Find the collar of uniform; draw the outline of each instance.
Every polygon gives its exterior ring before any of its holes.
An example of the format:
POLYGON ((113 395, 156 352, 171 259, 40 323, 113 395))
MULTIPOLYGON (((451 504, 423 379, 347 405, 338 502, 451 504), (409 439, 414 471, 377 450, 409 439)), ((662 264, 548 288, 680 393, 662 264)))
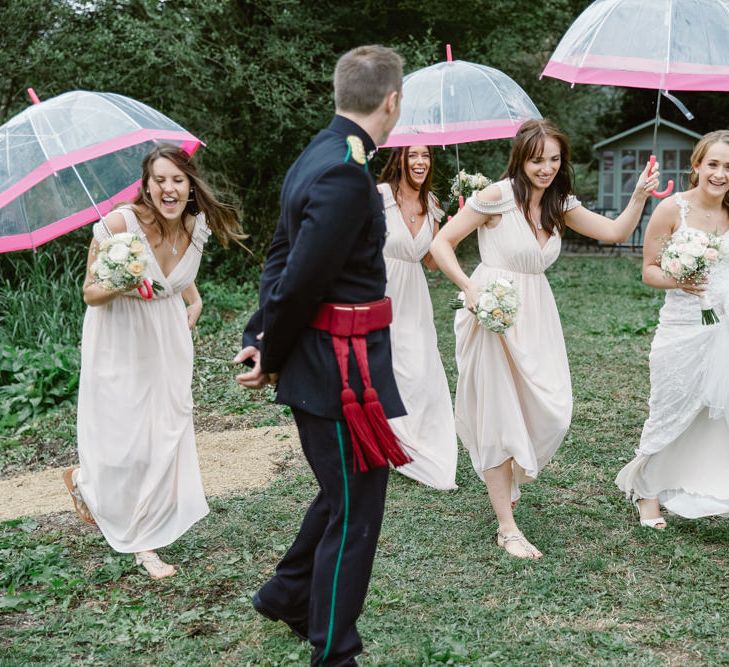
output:
POLYGON ((376 151, 376 145, 368 133, 360 126, 349 119, 339 115, 335 115, 330 124, 329 129, 346 137, 347 136, 353 134, 359 137, 363 142, 368 161, 376 151))

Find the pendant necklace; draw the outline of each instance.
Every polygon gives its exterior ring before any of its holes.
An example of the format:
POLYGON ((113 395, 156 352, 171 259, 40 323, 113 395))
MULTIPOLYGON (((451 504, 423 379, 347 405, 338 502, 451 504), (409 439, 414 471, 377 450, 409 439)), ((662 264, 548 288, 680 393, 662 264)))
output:
POLYGON ((166 239, 169 246, 170 246, 173 256, 176 256, 178 253, 176 246, 179 234, 180 227, 178 225, 175 237, 174 243, 170 243, 170 241, 166 239))

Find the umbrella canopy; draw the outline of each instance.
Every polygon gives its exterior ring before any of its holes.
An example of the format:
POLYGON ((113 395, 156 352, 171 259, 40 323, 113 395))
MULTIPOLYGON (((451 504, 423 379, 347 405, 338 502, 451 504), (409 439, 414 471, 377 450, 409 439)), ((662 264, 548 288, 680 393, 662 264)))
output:
POLYGON ((729 91, 729 49, 723 48, 729 33, 729 0, 598 0, 586 8, 563 36, 542 74, 570 82, 672 90, 715 91, 729 91))
POLYGON ((513 137, 524 120, 542 117, 537 108, 520 86, 504 73, 494 68, 469 62, 449 60, 418 70, 403 79, 403 99, 400 118, 384 147, 394 147, 412 145, 449 145, 484 140, 513 137))
POLYGON ((99 218, 119 202, 134 197, 139 187, 140 166, 142 159, 156 143, 162 141, 175 143, 192 155, 202 142, 175 122, 148 106, 125 96, 109 93, 72 91, 40 103, 29 90, 36 103, 0 127, 0 252, 34 247, 99 218))

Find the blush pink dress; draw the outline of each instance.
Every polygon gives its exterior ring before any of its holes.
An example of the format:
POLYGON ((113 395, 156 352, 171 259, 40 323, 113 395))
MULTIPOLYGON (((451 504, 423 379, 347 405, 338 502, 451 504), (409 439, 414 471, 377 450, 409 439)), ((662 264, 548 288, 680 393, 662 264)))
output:
MULTIPOLYGON (((485 471, 513 458, 514 485, 512 492, 513 499, 519 498, 519 484, 533 480, 554 455, 563 439, 571 421, 572 407, 571 379, 559 314, 544 271, 558 259, 562 238, 555 232, 542 248, 515 202, 510 181, 504 180, 497 183, 503 197, 498 201, 485 203, 472 194, 466 204, 478 212, 500 217, 495 227, 482 226, 477 230, 480 262, 470 278, 482 288, 497 278, 511 279, 519 294, 521 304, 514 324, 503 334, 496 334, 479 325, 471 312, 461 308, 455 315, 456 357, 458 371, 455 411, 457 433, 470 454, 474 470, 483 480, 485 471)), ((580 202, 571 196, 566 205, 566 210, 579 206, 580 202)))
POLYGON ((398 472, 429 486, 442 490, 457 488, 455 481, 458 454, 451 395, 439 351, 431 301, 426 278, 421 262, 428 252, 433 237, 434 225, 444 215, 432 198, 425 222, 414 238, 403 218, 389 185, 382 184, 377 187, 383 195, 386 216, 387 236, 383 251, 387 273, 386 295, 392 299, 393 317, 391 328, 391 341, 394 376, 408 415, 390 420, 391 427, 414 462, 397 468, 398 472))
MULTIPOLYGON (((210 233, 203 215, 196 216, 192 242, 169 276, 163 274, 131 208, 120 208, 129 230, 143 238, 150 256, 147 275, 165 288, 150 301, 143 300, 135 290, 102 305, 88 308, 84 319, 77 424, 78 450, 81 467, 76 481, 82 495, 105 538, 114 550, 127 553, 156 549, 172 543, 208 512, 195 446, 192 391, 193 343, 181 292, 194 281, 199 267, 202 249, 210 233)), ((96 223, 93 230, 97 242, 109 237, 102 223, 96 223)))

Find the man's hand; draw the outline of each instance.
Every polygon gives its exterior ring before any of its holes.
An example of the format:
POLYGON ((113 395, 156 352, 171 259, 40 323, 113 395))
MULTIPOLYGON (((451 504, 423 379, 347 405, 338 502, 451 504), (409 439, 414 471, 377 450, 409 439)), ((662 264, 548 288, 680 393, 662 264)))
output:
POLYGON ((250 371, 236 375, 235 379, 237 383, 243 386, 254 389, 259 389, 268 384, 275 384, 278 378, 278 374, 271 374, 263 373, 261 369, 260 358, 260 350, 253 346, 247 346, 240 351, 233 359, 233 363, 240 364, 252 358, 254 365, 250 371))

